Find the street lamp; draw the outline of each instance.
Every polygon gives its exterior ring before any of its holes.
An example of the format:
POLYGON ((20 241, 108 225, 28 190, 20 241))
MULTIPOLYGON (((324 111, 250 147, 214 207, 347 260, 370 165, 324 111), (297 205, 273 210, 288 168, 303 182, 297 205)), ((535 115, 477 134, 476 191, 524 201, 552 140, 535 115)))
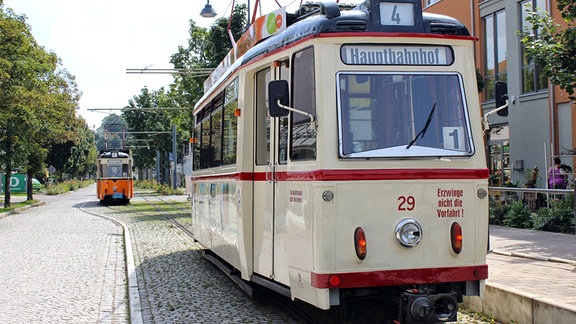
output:
POLYGON ((209 0, 207 0, 207 4, 205 6, 202 10, 200 14, 202 17, 207 18, 212 18, 216 16, 217 14, 215 10, 213 8, 209 3, 209 0))

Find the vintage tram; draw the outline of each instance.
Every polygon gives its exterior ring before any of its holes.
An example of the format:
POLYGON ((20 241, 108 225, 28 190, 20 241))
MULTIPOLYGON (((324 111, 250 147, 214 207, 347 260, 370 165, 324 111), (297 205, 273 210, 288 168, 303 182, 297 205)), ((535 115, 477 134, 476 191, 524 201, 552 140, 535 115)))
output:
POLYGON ((473 50, 475 40, 463 24, 452 18, 423 13, 420 0, 369 0, 350 11, 341 11, 336 3, 323 3, 317 12, 299 16, 281 9, 256 20, 205 84, 206 91, 195 107, 192 189, 192 228, 196 239, 206 248, 206 256, 223 268, 246 290, 258 284, 325 310, 363 298, 386 296, 398 304, 396 317, 401 323, 454 321, 462 296, 481 296, 488 273, 486 258, 488 234, 488 180, 473 50))
POLYGON ((132 173, 133 159, 128 150, 119 149, 101 151, 97 159, 97 196, 101 203, 106 204, 111 202, 128 203, 133 196, 133 180, 132 173))

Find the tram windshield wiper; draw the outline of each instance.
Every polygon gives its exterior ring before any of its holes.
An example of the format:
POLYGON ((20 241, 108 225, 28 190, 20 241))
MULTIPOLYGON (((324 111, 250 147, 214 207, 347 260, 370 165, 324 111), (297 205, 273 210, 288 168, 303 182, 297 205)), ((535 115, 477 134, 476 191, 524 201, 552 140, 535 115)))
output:
POLYGON ((423 138, 429 126, 435 111, 437 103, 434 103, 434 104, 431 110, 424 126, 414 138, 407 146, 406 149, 408 149, 413 145, 414 145, 418 138, 423 138))

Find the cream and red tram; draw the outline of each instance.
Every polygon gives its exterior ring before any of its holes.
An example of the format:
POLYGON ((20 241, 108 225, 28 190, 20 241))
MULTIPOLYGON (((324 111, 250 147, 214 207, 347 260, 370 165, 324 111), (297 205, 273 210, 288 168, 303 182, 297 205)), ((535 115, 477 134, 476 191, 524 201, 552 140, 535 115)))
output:
POLYGON ((195 107, 194 168, 192 178, 192 215, 194 235, 215 261, 234 269, 239 283, 262 285, 325 310, 368 296, 388 296, 399 304, 399 322, 456 321, 457 305, 464 295, 480 296, 488 271, 485 259, 488 235, 487 173, 473 54, 474 39, 460 22, 448 17, 422 14, 420 0, 372 0, 368 5, 341 12, 336 4, 324 3, 319 13, 302 19, 279 10, 256 21, 215 73, 207 82, 207 92, 195 107), (242 42, 255 44, 243 53, 242 42))

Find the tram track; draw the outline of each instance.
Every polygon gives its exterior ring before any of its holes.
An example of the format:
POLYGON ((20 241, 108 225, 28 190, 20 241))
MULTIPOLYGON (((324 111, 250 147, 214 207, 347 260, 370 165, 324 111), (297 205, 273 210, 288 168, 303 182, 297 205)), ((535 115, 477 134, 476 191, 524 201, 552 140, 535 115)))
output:
MULTIPOLYGON (((153 197, 163 203, 171 204, 174 206, 176 204, 168 200, 163 199, 159 196, 147 196, 142 195, 142 199, 155 208, 169 221, 179 228, 188 236, 195 242, 196 242, 193 234, 191 230, 189 229, 183 224, 173 217, 171 213, 170 213, 151 201, 148 197, 153 197)), ((184 212, 184 209, 178 206, 176 206, 179 210, 184 212)), ((187 213, 190 214, 190 210, 188 210, 187 213)))

